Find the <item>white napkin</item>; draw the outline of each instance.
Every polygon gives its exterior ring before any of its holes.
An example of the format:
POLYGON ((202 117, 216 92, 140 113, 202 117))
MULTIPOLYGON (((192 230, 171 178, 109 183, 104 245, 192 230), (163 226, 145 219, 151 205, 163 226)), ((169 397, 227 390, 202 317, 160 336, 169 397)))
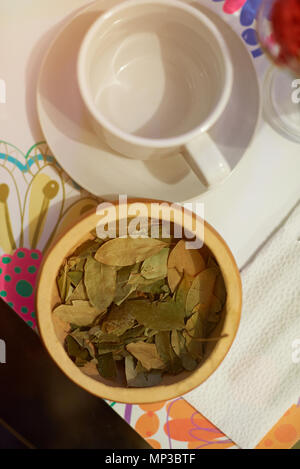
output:
POLYGON ((295 363, 295 340, 300 340, 300 205, 298 205, 278 231, 266 242, 254 259, 242 272, 243 292, 243 307, 241 324, 237 337, 228 355, 215 373, 199 388, 183 397, 238 445, 242 448, 254 448, 283 415, 300 398, 300 363, 295 363))

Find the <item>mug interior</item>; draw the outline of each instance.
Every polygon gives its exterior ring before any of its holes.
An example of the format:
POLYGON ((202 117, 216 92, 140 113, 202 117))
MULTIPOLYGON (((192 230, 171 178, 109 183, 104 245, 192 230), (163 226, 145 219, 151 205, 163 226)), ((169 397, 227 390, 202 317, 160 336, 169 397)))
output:
POLYGON ((133 136, 151 139, 168 139, 180 136, 189 132, 200 126, 212 113, 222 98, 226 84, 226 65, 224 55, 218 39, 207 22, 183 7, 168 3, 143 2, 139 4, 126 5, 107 14, 99 22, 90 39, 85 58, 85 79, 90 99, 97 113, 116 128, 133 136))

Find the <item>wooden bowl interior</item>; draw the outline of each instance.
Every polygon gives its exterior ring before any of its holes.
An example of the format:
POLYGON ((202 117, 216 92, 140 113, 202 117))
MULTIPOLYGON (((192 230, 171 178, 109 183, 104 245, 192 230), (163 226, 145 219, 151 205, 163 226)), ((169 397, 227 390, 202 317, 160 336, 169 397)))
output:
MULTIPOLYGON (((60 320, 52 314, 54 307, 61 303, 56 283, 56 278, 59 270, 65 259, 71 255, 77 247, 89 238, 89 234, 101 220, 94 210, 93 212, 77 223, 63 235, 50 249, 44 260, 39 279, 37 294, 37 315, 39 328, 42 339, 49 353, 57 364, 70 379, 88 391, 100 397, 115 401, 130 403, 144 403, 161 401, 171 399, 184 394, 203 383, 215 370, 220 364, 228 352, 236 334, 240 320, 242 296, 240 276, 232 254, 225 243, 212 227, 205 223, 204 228, 204 236, 205 244, 215 258, 219 265, 224 278, 227 292, 227 298, 220 321, 212 334, 215 337, 227 335, 217 343, 208 343, 205 349, 205 359, 194 372, 183 372, 176 376, 164 376, 161 385, 149 388, 127 388, 123 379, 116 382, 106 380, 99 375, 94 365, 78 368, 68 356, 64 348, 64 341, 69 329, 69 325, 60 320)), ((197 216, 191 213, 191 217, 197 216)))

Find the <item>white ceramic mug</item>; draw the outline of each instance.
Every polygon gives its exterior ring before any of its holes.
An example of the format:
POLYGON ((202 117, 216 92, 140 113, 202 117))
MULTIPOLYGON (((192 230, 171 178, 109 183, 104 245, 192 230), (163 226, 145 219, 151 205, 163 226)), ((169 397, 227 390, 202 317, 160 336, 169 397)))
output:
POLYGON ((94 129, 112 149, 128 157, 143 160, 155 159, 182 151, 191 168, 208 187, 219 182, 230 173, 229 165, 206 132, 215 124, 227 105, 231 92, 233 80, 233 71, 229 52, 220 32, 206 16, 191 6, 178 0, 128 0, 102 14, 92 26, 85 37, 78 57, 78 79, 81 95, 91 118, 94 129))

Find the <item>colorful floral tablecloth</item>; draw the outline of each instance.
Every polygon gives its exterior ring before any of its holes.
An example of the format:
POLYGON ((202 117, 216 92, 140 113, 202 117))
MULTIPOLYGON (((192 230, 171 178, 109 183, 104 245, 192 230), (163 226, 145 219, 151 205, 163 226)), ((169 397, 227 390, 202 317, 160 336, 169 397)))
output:
MULTIPOLYGON (((67 176, 55 161, 46 143, 42 142, 33 145, 26 154, 11 144, 0 141, 0 296, 31 328, 36 329, 35 303, 34 299, 37 274, 44 252, 55 237, 79 216, 98 204, 98 199, 83 190, 67 176)), ((115 403, 107 403, 119 414, 143 437, 155 448, 189 449, 215 449, 236 448, 235 444, 224 435, 185 401, 183 397, 167 402, 163 402, 151 405, 127 405, 115 403)), ((219 5, 226 15, 240 15, 241 35, 251 51, 254 60, 263 54, 257 43, 254 25, 256 12, 261 0, 210 0, 219 5)), ((257 447, 261 449, 290 448, 300 439, 300 398, 257 447)))

